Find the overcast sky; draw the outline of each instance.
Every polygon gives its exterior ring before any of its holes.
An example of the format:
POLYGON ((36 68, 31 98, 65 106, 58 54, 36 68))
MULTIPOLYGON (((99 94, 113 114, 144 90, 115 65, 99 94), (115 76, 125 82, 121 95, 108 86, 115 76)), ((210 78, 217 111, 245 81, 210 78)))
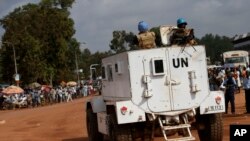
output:
MULTIPOLYGON (((75 27, 76 31, 75 36, 79 42, 86 42, 86 44, 81 47, 88 47, 93 53, 97 51, 105 51, 109 50, 109 44, 112 38, 112 32, 115 30, 123 30, 137 34, 137 25, 139 21, 144 20, 152 27, 163 25, 175 25, 177 18, 181 17, 186 19, 188 23, 188 27, 195 29, 195 34, 199 39, 207 33, 217 34, 221 36, 224 35, 232 38, 236 34, 242 34, 250 32, 250 0, 76 0, 71 10, 71 16, 75 23, 75 27)), ((29 3, 36 3, 40 0, 0 0, 0 19, 17 7, 29 3)), ((0 36, 3 36, 4 31, 0 26, 0 36)))

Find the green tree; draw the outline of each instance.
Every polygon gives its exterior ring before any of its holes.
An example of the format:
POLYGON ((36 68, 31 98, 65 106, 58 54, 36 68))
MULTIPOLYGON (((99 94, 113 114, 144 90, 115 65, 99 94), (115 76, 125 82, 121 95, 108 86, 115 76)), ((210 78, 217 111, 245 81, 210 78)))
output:
POLYGON ((0 20, 0 23, 5 30, 2 40, 4 44, 1 56, 2 63, 3 69, 2 67, 3 80, 9 82, 13 80, 11 76, 14 74, 13 55, 12 47, 14 47, 16 51, 16 58, 18 71, 21 75, 21 79, 25 84, 38 80, 45 84, 53 81, 57 82, 63 79, 71 79, 73 74, 71 73, 74 65, 72 56, 72 50, 79 49, 79 45, 76 40, 71 37, 75 34, 74 23, 70 16, 68 9, 72 6, 74 0, 43 0, 38 4, 29 4, 19 7, 0 20))
POLYGON ((149 30, 155 33, 155 38, 156 36, 155 42, 157 47, 161 47, 162 45, 160 33, 160 27, 154 27, 149 30))
POLYGON ((123 51, 132 50, 138 49, 138 46, 134 44, 134 41, 136 36, 131 32, 128 33, 124 30, 120 31, 113 31, 113 38, 110 43, 110 49, 116 53, 125 52, 123 51))
POLYGON ((123 52, 127 50, 125 44, 125 39, 126 33, 123 29, 123 31, 113 31, 113 39, 111 41, 110 45, 110 49, 116 53, 123 52))
POLYGON ((222 36, 210 34, 207 34, 199 40, 199 44, 203 44, 207 47, 206 48, 207 57, 210 57, 212 63, 214 63, 216 61, 221 61, 221 54, 226 51, 233 50, 233 45, 230 38, 225 36, 222 36))
POLYGON ((105 52, 100 52, 98 51, 92 54, 91 53, 89 50, 90 49, 83 49, 85 50, 81 53, 80 58, 79 68, 83 69, 83 74, 80 74, 83 79, 89 79, 90 73, 90 72, 89 68, 91 64, 98 64, 100 65, 95 68, 97 69, 96 72, 97 74, 95 75, 100 76, 101 74, 101 64, 102 64, 101 60, 106 57, 112 55, 111 51, 105 52))

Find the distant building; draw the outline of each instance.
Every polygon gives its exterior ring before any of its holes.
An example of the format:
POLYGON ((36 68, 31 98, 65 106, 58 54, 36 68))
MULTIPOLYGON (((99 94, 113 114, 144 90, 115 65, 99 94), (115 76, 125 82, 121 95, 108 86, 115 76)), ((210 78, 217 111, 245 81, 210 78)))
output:
POLYGON ((245 50, 249 52, 250 52, 250 32, 248 33, 247 33, 240 35, 236 35, 233 37, 233 41, 232 41, 234 49, 237 50, 245 50))

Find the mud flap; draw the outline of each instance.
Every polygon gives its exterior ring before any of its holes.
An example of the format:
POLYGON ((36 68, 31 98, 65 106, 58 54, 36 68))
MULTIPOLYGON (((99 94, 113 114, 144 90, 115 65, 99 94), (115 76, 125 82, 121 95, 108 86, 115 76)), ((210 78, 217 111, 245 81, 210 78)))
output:
POLYGON ((132 123, 137 122, 142 122, 146 121, 146 116, 144 111, 139 107, 130 101, 119 101, 121 102, 116 102, 116 108, 117 120, 118 124, 132 123))
POLYGON ((97 113, 106 111, 106 105, 102 96, 97 96, 95 97, 89 101, 85 103, 90 103, 93 111, 93 113, 97 113))
POLYGON ((225 102, 224 95, 223 91, 210 91, 210 94, 206 98, 200 105, 200 114, 205 114, 220 113, 225 112, 225 102))

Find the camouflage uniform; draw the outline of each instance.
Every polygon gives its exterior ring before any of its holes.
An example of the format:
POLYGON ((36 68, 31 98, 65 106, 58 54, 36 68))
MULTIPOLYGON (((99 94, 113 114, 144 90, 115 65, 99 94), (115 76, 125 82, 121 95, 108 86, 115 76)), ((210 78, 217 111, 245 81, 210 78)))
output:
POLYGON ((146 31, 148 32, 139 33, 141 34, 137 35, 138 45, 141 49, 147 49, 154 48, 156 46, 155 41, 155 33, 153 32, 146 31))
POLYGON ((194 40, 194 34, 193 29, 177 28, 179 29, 174 29, 174 32, 170 40, 171 40, 171 44, 184 45, 188 44, 190 45, 194 45, 198 43, 194 40))

